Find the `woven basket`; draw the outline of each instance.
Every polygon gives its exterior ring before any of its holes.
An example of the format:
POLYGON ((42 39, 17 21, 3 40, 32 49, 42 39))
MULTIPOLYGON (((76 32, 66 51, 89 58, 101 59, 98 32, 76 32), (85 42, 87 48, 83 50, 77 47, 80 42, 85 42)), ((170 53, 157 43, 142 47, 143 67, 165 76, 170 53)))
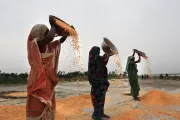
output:
POLYGON ((103 42, 101 46, 104 52, 110 55, 111 56, 115 54, 118 54, 118 51, 114 44, 107 38, 105 36, 103 42))
POLYGON ((63 30, 68 32, 71 37, 75 40, 79 39, 78 38, 78 35, 75 29, 72 25, 70 25, 64 21, 59 18, 55 16, 51 15, 51 17, 54 17, 55 21, 55 23, 57 26, 58 27, 62 30, 63 28, 63 30))
POLYGON ((136 49, 132 49, 141 56, 146 59, 148 58, 145 54, 145 53, 136 49))

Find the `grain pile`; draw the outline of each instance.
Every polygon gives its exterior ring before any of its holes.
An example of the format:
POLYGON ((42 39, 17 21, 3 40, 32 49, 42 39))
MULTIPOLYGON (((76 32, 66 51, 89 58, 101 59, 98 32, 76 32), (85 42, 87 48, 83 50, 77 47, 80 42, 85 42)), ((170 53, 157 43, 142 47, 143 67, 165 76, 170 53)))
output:
POLYGON ((12 97, 18 97, 16 98, 21 97, 27 97, 27 92, 13 92, 11 93, 6 94, 3 96, 12 97))
POLYGON ((82 118, 83 114, 85 114, 82 110, 82 108, 91 108, 92 106, 91 102, 91 98, 90 95, 81 95, 79 96, 75 96, 68 98, 61 99, 56 102, 57 105, 56 112, 57 110, 56 114, 57 112, 56 116, 57 120, 61 120, 62 118, 62 120, 67 119, 71 119, 69 118, 73 119, 78 118, 80 115, 82 118))
MULTIPOLYGON (((138 104, 139 102, 139 106, 134 108, 133 108, 129 106, 133 103, 130 103, 126 106, 122 106, 114 105, 117 107, 111 107, 110 111, 114 111, 116 109, 120 109, 120 110, 124 109, 126 111, 119 111, 115 116, 111 117, 111 120, 152 120, 152 118, 156 119, 165 120, 174 120, 172 119, 180 120, 180 110, 174 108, 180 106, 180 94, 171 94, 163 92, 159 90, 152 90, 147 93, 141 97, 141 101, 137 102, 138 104)), ((67 98, 60 99, 56 101, 56 120, 91 120, 91 113, 84 112, 83 109, 85 108, 89 109, 90 108, 92 110, 91 98, 90 95, 78 95, 80 96, 75 96, 67 98)), ((0 106, 0 120, 25 120, 26 113, 25 112, 25 106, 19 105, 15 105, 9 106, 11 105, 7 105, 5 106, 0 106)), ((108 113, 108 109, 104 110, 108 113)))
POLYGON ((141 102, 139 102, 139 106, 137 108, 133 109, 130 110, 130 109, 125 112, 123 112, 113 117, 112 118, 111 120, 148 120, 156 119, 159 120, 180 120, 180 111, 177 110, 177 107, 179 110, 180 106, 180 96, 179 96, 176 94, 171 94, 163 92, 159 90, 154 90, 150 91, 141 97, 141 102))
MULTIPOLYGON (((56 120, 64 120, 69 119, 74 120, 72 119, 78 120, 76 119, 80 117, 79 116, 82 118, 84 113, 82 110, 82 108, 90 108, 92 107, 90 95, 81 95, 79 96, 75 96, 68 98, 61 99, 56 101, 56 120)), ((20 105, 16 105, 10 106, 11 105, 8 105, 4 106, 0 106, 0 120, 25 120, 26 118, 25 106, 20 105)), ((85 119, 77 119, 79 120, 83 120, 85 119)))
POLYGON ((153 91, 149 91, 148 93, 141 97, 142 103, 147 106, 152 105, 180 105, 180 98, 178 96, 163 92, 159 90, 151 90, 153 91))
POLYGON ((13 105, 8 105, 4 106, 5 105, 1 106, 0 107, 0 120, 25 120, 26 118, 25 117, 26 115, 25 106, 21 105, 16 105, 18 106, 15 105, 11 106, 13 105))

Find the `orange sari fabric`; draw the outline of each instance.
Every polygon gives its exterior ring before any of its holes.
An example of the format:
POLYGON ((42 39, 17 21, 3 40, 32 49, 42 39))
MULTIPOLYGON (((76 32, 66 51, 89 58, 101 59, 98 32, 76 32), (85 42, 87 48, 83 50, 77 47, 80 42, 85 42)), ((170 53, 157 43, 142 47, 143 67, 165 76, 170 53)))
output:
POLYGON ((28 77, 27 90, 28 94, 27 97, 26 110, 27 116, 27 120, 54 120, 55 118, 55 110, 56 106, 55 101, 55 94, 54 89, 56 85, 57 85, 59 80, 56 74, 57 74, 58 63, 61 45, 59 40, 54 41, 46 45, 46 52, 44 53, 40 53, 37 43, 37 38, 33 38, 31 33, 30 33, 27 44, 28 56, 29 66, 30 64, 31 69, 28 77))

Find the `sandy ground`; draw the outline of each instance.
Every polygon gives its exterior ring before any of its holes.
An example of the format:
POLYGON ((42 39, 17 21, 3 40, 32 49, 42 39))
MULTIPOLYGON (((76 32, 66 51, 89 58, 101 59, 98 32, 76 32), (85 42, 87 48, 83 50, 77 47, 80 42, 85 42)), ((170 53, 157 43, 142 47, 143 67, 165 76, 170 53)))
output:
MULTIPOLYGON (((140 85, 141 89, 140 93, 141 101, 134 101, 131 96, 127 95, 122 95, 125 93, 129 93, 129 88, 127 80, 111 80, 111 85, 107 93, 107 100, 105 106, 105 112, 111 116, 111 120, 180 120, 180 81, 170 80, 139 80, 140 85)), ((56 88, 57 107, 56 118, 58 120, 92 120, 91 115, 93 110, 92 107, 89 93, 90 89, 88 82, 80 82, 78 85, 75 81, 70 83, 60 83, 56 88)), ((25 105, 26 99, 23 98, 19 99, 10 99, 0 98, 0 120, 25 120, 25 105)), ((26 91, 26 85, 13 85, 9 86, 0 85, 0 91, 22 91, 26 91)), ((23 96, 27 95, 23 92, 21 93, 23 94, 17 93, 6 94, 6 96, 23 96)))

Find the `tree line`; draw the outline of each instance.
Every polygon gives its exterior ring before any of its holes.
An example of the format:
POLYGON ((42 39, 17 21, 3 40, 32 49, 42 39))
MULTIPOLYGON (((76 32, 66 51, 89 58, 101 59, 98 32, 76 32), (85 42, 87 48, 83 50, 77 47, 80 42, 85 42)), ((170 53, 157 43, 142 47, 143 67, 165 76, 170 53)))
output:
MULTIPOLYGON (((0 84, 16 84, 27 83, 28 73, 19 73, 21 74, 15 73, 7 73, 0 71, 0 84)), ((75 80, 84 81, 89 79, 87 79, 88 73, 87 71, 82 73, 83 72, 77 71, 71 72, 59 71, 57 74, 57 76, 61 79, 59 80, 70 81, 77 81, 75 80)), ((117 71, 112 71, 110 72, 109 73, 109 79, 115 78, 117 77, 116 72, 117 71)))

